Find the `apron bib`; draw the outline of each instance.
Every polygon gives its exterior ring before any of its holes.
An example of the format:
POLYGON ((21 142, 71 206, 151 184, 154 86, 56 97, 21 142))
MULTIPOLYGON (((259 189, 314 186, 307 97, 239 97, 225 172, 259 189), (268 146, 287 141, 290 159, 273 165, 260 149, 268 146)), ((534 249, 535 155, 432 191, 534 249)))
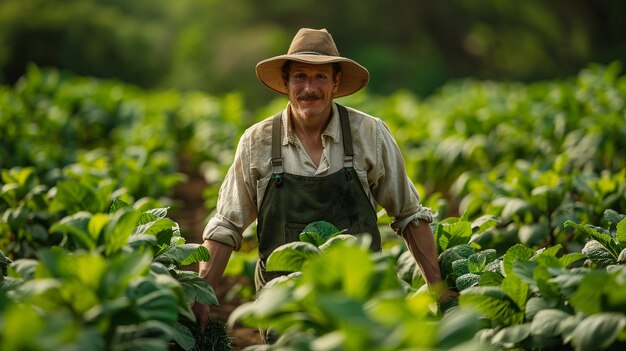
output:
POLYGON ((281 143, 282 118, 280 113, 273 117, 272 153, 273 180, 268 184, 257 220, 257 235, 259 243, 259 259, 256 266, 255 283, 257 290, 261 289, 269 280, 291 272, 266 272, 265 267, 266 259, 275 249, 283 244, 299 240, 299 235, 309 223, 322 220, 332 223, 340 230, 347 229, 347 234, 358 235, 366 232, 372 235, 371 250, 376 251, 380 250, 381 239, 377 224, 377 216, 353 168, 353 150, 347 110, 338 104, 343 139, 344 155, 344 168, 330 175, 319 177, 309 177, 285 173, 282 166, 281 143))

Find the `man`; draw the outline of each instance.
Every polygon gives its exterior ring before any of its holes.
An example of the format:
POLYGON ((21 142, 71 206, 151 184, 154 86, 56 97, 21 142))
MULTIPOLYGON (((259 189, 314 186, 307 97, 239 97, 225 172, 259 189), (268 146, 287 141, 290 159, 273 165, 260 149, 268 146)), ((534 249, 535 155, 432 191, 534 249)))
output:
MULTIPOLYGON (((430 288, 444 301, 454 298, 457 294, 444 288, 442 284, 433 234, 428 224, 433 219, 430 210, 419 205, 419 195, 407 176, 401 152, 383 121, 353 109, 347 109, 334 103, 333 99, 355 93, 368 83, 369 72, 355 61, 340 56, 331 35, 324 30, 305 29, 298 31, 291 44, 288 53, 259 62, 256 67, 257 76, 264 85, 289 98, 288 106, 282 112, 249 128, 240 139, 234 161, 221 187, 216 214, 206 226, 203 234, 204 244, 211 253, 211 260, 200 265, 199 274, 213 286, 218 284, 232 251, 240 248, 243 232, 256 218, 259 243, 259 258, 255 283, 258 290, 275 275, 265 271, 265 260, 273 250, 284 243, 298 240, 298 235, 307 224, 319 220, 325 220, 352 234, 369 233, 373 236, 372 250, 380 250, 380 237, 375 209, 378 202, 395 220, 391 227, 402 235, 421 269, 430 288)), ((204 325, 208 317, 208 306, 195 305, 194 309, 200 324, 204 325)))

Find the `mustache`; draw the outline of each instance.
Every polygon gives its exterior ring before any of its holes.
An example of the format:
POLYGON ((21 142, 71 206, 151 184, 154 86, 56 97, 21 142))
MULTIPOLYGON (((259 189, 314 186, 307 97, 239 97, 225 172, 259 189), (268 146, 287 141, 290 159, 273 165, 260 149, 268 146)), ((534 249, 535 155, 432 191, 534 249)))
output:
POLYGON ((322 98, 321 94, 311 93, 304 93, 297 96, 298 101, 299 100, 315 100, 322 99, 322 98))

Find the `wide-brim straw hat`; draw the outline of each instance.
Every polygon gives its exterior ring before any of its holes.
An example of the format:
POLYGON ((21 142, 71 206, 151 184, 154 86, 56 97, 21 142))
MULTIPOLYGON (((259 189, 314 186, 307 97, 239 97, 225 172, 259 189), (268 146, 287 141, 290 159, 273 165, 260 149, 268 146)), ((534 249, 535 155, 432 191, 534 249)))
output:
POLYGON ((341 78, 339 88, 333 97, 340 97, 349 95, 354 93, 366 86, 369 80, 369 74, 368 70, 353 60, 340 56, 338 50, 332 37, 326 29, 322 29, 318 30, 306 28, 302 28, 297 32, 292 41, 287 54, 276 56, 259 62, 256 66, 256 72, 257 76, 261 82, 272 90, 285 95, 288 94, 282 75, 282 66, 287 61, 294 61, 311 64, 316 64, 339 63, 341 66, 341 78))

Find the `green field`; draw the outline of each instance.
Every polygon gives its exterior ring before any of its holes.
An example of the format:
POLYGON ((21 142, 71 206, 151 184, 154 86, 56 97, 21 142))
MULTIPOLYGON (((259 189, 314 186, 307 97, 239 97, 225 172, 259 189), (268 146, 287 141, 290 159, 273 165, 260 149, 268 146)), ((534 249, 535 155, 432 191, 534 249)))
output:
MULTIPOLYGON (((454 303, 439 306, 425 286, 418 268, 402 243, 386 225, 391 221, 382 210, 379 214, 385 249, 377 254, 366 250, 367 243, 343 235, 323 243, 314 240, 285 246, 272 258, 274 267, 295 272, 291 278, 273 282, 256 301, 243 304, 232 313, 229 323, 273 328, 282 335, 275 345, 250 346, 250 350, 399 350, 428 349, 611 350, 626 346, 626 78, 620 61, 607 65, 590 65, 571 78, 527 83, 467 79, 450 82, 423 100, 406 90, 383 96, 362 92, 339 101, 385 120, 404 154, 410 178, 421 192, 423 203, 437 212, 432 225, 447 285, 462 293, 454 303)), ((33 67, 13 86, 0 86, 0 349, 4 351, 67 350, 139 350, 200 349, 190 302, 218 303, 214 290, 186 268, 210 256, 198 243, 198 233, 173 219, 172 212, 181 207, 173 195, 174 189, 196 175, 204 178, 203 208, 208 215, 214 210, 220 183, 232 160, 237 140, 245 128, 283 108, 286 101, 279 98, 256 110, 247 109, 243 95, 235 92, 219 96, 196 92, 146 90, 116 81, 74 75, 33 67)), ((244 249, 232 256, 227 275, 247 275, 255 250, 255 235, 248 235, 244 249)))

